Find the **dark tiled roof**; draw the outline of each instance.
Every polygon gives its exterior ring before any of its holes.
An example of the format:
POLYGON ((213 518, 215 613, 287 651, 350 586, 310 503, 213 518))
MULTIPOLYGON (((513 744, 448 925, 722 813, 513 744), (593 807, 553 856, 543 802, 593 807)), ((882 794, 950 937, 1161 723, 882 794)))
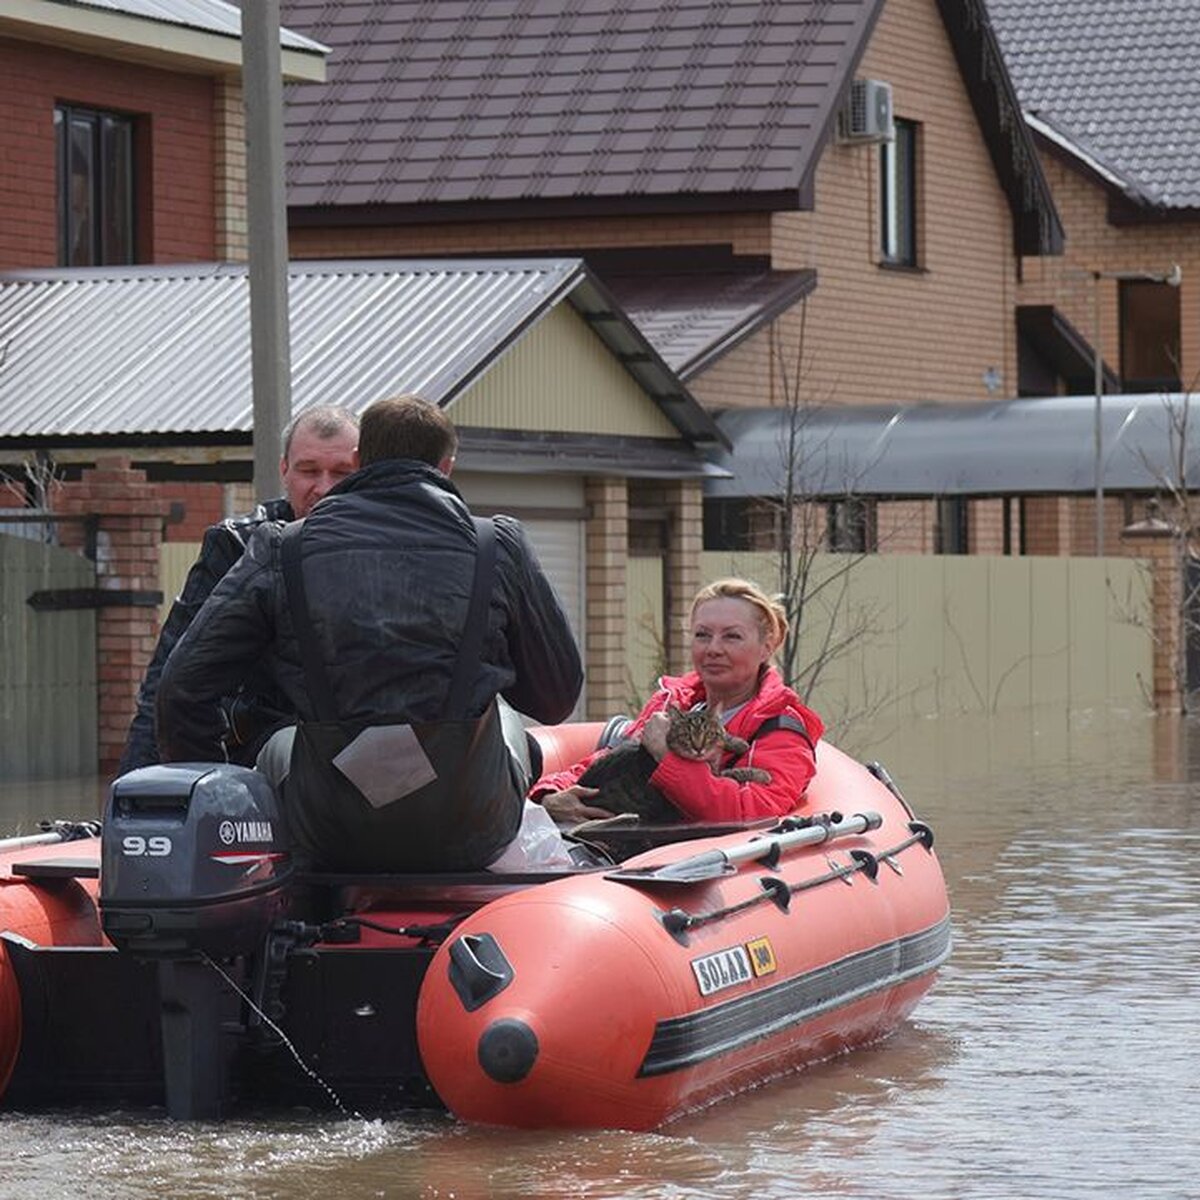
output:
POLYGON ((1200 10, 1195 0, 987 0, 988 9, 1024 111, 1045 123, 1088 163, 1137 201, 1165 208, 1200 208, 1200 89, 1196 88, 1200 59, 1200 10))
POLYGON ((287 96, 288 198, 290 206, 441 205, 478 202, 673 197, 796 193, 803 185, 883 0, 455 0, 358 3, 282 0, 282 19, 330 47, 328 85, 291 87, 287 96))
POLYGON ((784 271, 765 268, 750 272, 707 272, 703 274, 654 275, 603 275, 604 282, 624 310, 672 369, 684 380, 695 377, 814 288, 816 271, 784 271))

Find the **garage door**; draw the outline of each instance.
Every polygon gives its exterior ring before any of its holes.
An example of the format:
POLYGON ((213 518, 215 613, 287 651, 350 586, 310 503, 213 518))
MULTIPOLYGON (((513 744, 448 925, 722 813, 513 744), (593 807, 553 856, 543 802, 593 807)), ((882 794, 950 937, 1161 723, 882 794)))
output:
MULTIPOLYGON (((580 648, 581 655, 585 654, 586 581, 585 576, 585 530, 583 516, 582 482, 571 478, 535 479, 516 476, 485 476, 464 473, 455 474, 454 480, 475 513, 479 515, 509 514, 520 520, 537 554, 540 564, 553 585, 568 617, 580 648)), ((584 712, 584 699, 582 695, 575 716, 584 712)))

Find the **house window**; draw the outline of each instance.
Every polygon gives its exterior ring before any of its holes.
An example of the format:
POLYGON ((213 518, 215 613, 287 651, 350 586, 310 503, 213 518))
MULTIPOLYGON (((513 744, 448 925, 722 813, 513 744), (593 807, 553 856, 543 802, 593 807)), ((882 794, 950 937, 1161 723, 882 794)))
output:
POLYGON ((917 127, 915 122, 897 119, 894 124, 894 139, 880 146, 880 212, 881 216, 880 249, 882 260, 885 264, 913 267, 917 266, 917 127))
POLYGON ((1176 392, 1181 390, 1180 368, 1180 289, 1164 283, 1138 280, 1122 280, 1120 287, 1120 321, 1122 389, 1130 394, 1159 391, 1176 392))
POLYGON ((746 550, 750 547, 748 502, 745 498, 705 498, 703 505, 703 549, 708 550, 746 550))
POLYGON ((862 498, 849 498, 829 502, 826 507, 826 526, 829 551, 866 553, 876 550, 875 510, 872 503, 862 498))
POLYGON ((57 152, 59 264, 65 266, 120 265, 134 262, 134 207, 133 120, 126 116, 60 104, 55 110, 57 152))
POLYGON ((937 501, 935 532, 935 554, 965 554, 969 553, 968 538, 968 510, 966 497, 943 497, 937 501))

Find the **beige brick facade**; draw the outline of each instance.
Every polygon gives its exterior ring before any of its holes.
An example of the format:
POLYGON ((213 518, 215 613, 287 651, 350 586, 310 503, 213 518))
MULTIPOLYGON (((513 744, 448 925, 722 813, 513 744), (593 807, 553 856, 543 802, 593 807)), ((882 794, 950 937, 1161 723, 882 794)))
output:
POLYGON ((1166 272, 1174 263, 1182 267, 1180 375, 1185 387, 1195 386, 1200 368, 1200 220, 1176 220, 1135 225, 1109 223, 1108 198, 1103 185, 1052 151, 1045 151, 1040 158, 1066 232, 1066 251, 1057 258, 1022 259, 1022 280, 1018 290, 1019 304, 1054 304, 1088 341, 1093 340, 1093 288, 1099 286, 1101 347, 1105 361, 1119 372, 1119 283, 1115 280, 1093 281, 1092 272, 1129 271, 1166 272))
POLYGON ((585 482, 586 524, 586 572, 588 584, 585 608, 586 626, 585 669, 587 680, 587 717, 601 719, 621 710, 626 703, 626 574, 628 531, 628 496, 625 479, 593 478, 585 482))
POLYGON ((1153 577, 1152 612, 1154 651, 1153 680, 1153 696, 1156 709, 1180 712, 1186 675, 1182 612, 1183 590, 1183 544, 1177 530, 1167 522, 1153 517, 1129 526, 1121 532, 1122 549, 1125 554, 1144 560, 1150 565, 1153 577))
POLYGON ((245 118, 241 80, 226 77, 217 83, 214 101, 214 117, 216 164, 214 180, 217 256, 220 261, 246 261, 248 256, 247 176, 246 169, 245 118))

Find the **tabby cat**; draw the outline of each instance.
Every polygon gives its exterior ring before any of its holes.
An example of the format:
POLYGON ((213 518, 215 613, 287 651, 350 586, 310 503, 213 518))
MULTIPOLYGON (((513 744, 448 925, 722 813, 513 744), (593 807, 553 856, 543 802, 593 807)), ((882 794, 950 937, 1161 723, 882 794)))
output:
MULTIPOLYGON (((615 813, 636 813, 641 821, 648 823, 677 822, 686 818, 649 780, 658 763, 637 741, 621 742, 589 766, 577 782, 582 785, 600 789, 596 796, 587 799, 587 803, 615 813)), ((685 712, 672 704, 666 710, 669 721, 666 739, 668 749, 684 758, 708 762, 715 774, 742 782, 771 782, 768 771, 752 767, 718 768, 723 754, 743 755, 749 748, 747 741, 729 734, 713 710, 703 709, 685 712)))

